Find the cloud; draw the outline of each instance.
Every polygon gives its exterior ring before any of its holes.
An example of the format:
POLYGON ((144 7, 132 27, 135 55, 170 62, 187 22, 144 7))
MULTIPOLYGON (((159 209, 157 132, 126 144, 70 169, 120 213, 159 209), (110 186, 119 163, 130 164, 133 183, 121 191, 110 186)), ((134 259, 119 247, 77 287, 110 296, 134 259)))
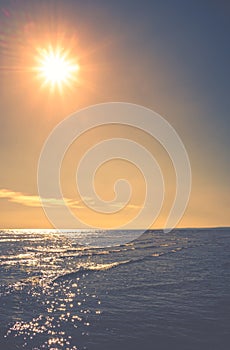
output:
MULTIPOLYGON (((16 192, 8 189, 0 189, 0 198, 9 200, 11 202, 19 204, 30 207, 40 207, 42 206, 40 197, 36 195, 32 195, 24 194, 20 192, 16 192)), ((43 206, 51 207, 55 207, 62 206, 67 204, 71 208, 75 209, 84 208, 80 205, 78 204, 81 202, 72 199, 66 198, 59 198, 61 199, 55 198, 43 198, 43 206)))
POLYGON ((132 204, 130 204, 130 203, 126 205, 126 203, 122 202, 116 202, 110 205, 116 208, 121 209, 127 208, 130 209, 139 209, 143 207, 142 205, 132 204))
POLYGON ((96 206, 94 205, 95 203, 94 199, 91 197, 83 197, 83 201, 87 204, 90 204, 93 209, 97 211, 98 210, 102 212, 103 212, 103 209, 105 209, 107 205, 114 208, 114 213, 126 209, 133 209, 131 210, 138 209, 142 209, 143 207, 143 205, 131 204, 130 203, 126 204, 125 202, 116 202, 110 203, 108 200, 108 204, 106 201, 101 201, 103 202, 100 206, 96 206))
MULTIPOLYGON (((0 199, 5 199, 11 202, 21 205, 29 207, 40 208, 42 207, 41 198, 37 195, 30 195, 19 192, 14 191, 7 189, 0 189, 0 199)), ((73 199, 62 197, 64 198, 43 198, 42 203, 43 201, 43 206, 48 207, 58 207, 66 205, 72 209, 81 209, 86 208, 82 201, 77 201, 73 199)), ((126 203, 116 202, 112 204, 113 207, 121 210, 125 207, 129 209, 140 209, 141 206, 133 204, 128 204, 126 207, 125 204, 126 203)), ((91 205, 95 204, 94 203, 93 198, 89 197, 82 198, 87 201, 91 201, 91 205)), ((103 208, 95 208, 93 209, 98 210, 98 209, 103 210, 103 208)), ((105 205, 106 207, 106 202, 105 205)))

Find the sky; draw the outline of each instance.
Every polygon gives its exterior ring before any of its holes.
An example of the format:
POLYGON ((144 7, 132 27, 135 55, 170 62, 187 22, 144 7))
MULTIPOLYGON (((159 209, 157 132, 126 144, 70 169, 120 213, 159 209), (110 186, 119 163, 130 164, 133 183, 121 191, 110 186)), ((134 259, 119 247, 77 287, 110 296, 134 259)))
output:
MULTIPOLYGON (((0 165, 0 228, 47 228, 52 227, 41 206, 37 185, 37 170, 39 157, 44 143, 51 131, 70 114, 94 104, 109 102, 129 102, 147 107, 158 113, 174 127, 183 142, 190 160, 192 173, 192 189, 188 206, 177 227, 230 226, 229 172, 230 82, 230 46, 229 42, 230 26, 230 4, 226 1, 192 1, 186 0, 164 1, 107 1, 103 0, 91 1, 22 1, 0 1, 0 165), (69 86, 63 86, 62 91, 53 91, 35 74, 34 67, 39 48, 47 48, 49 44, 55 46, 60 40, 63 46, 78 63, 80 68, 76 82, 69 86)), ((119 177, 127 177, 133 189, 131 201, 124 210, 113 215, 96 213, 85 206, 76 188, 76 166, 85 152, 97 142, 110 137, 131 138, 145 147, 154 155, 161 167, 166 185, 166 191, 163 207, 152 228, 163 228, 175 195, 175 175, 170 160, 158 142, 142 132, 123 126, 111 126, 89 131, 72 145, 65 156, 61 172, 62 191, 67 204, 75 214, 80 216, 83 221, 92 226, 113 227, 117 222, 123 224, 140 210, 145 192, 144 180, 141 172, 132 165, 120 160, 110 161, 98 170, 95 180, 95 188, 105 201, 114 197, 113 184, 119 177)), ((58 198, 50 204, 51 199, 47 198, 47 204, 59 206, 58 198)))

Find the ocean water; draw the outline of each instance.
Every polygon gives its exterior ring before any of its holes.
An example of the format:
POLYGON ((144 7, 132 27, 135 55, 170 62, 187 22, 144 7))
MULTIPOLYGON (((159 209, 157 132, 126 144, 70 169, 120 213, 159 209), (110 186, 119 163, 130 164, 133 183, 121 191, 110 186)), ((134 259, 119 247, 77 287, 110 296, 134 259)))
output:
MULTIPOLYGON (((31 349, 35 350, 46 349, 62 349, 69 350, 84 349, 111 350, 116 349, 127 350, 131 349, 182 350, 226 350, 230 348, 230 228, 216 229, 187 229, 175 230, 167 234, 159 230, 149 231, 134 241, 116 246, 99 248, 79 245, 74 234, 61 234, 53 230, 1 230, 0 238, 0 350, 31 349)), ((95 231, 87 234, 95 238, 95 231)))

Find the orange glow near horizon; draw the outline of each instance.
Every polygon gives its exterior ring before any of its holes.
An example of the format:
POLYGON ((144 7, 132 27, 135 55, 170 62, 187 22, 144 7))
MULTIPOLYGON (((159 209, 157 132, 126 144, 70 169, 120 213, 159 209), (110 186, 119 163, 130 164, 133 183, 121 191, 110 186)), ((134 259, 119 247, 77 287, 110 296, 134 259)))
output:
POLYGON ((77 73, 79 70, 79 66, 77 62, 69 57, 69 51, 65 50, 60 47, 54 48, 50 45, 47 49, 38 49, 39 55, 37 59, 39 65, 35 68, 38 73, 38 77, 43 81, 42 86, 49 86, 51 91, 54 91, 57 87, 60 93, 62 91, 64 86, 70 87, 73 83, 77 81, 77 73))

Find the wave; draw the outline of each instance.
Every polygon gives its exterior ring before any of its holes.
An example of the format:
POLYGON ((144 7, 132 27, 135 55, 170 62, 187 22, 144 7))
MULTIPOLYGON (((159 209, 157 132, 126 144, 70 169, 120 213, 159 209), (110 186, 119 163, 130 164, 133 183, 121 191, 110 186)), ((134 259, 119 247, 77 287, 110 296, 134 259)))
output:
POLYGON ((139 258, 126 260, 109 263, 99 264, 95 263, 91 264, 89 263, 79 266, 79 268, 75 271, 73 271, 61 274, 53 279, 53 283, 54 282, 64 279, 74 278, 78 276, 80 275, 78 274, 87 274, 93 272, 97 272, 104 271, 124 265, 132 264, 142 262, 140 261, 150 260, 157 257, 178 252, 183 249, 185 248, 182 247, 178 248, 165 252, 156 252, 150 255, 148 255, 139 258))
POLYGON ((162 252, 156 251, 149 255, 145 255, 144 257, 134 258, 126 260, 112 262, 106 263, 96 263, 88 262, 77 266, 76 270, 69 270, 65 269, 56 271, 57 269, 52 270, 47 270, 40 271, 38 275, 37 274, 28 277, 15 283, 11 284, 7 286, 7 291, 4 287, 4 291, 0 292, 0 296, 2 293, 6 294, 10 292, 20 290, 25 288, 29 285, 35 286, 39 285, 43 288, 46 286, 50 286, 51 284, 73 279, 95 272, 100 272, 107 271, 120 266, 125 265, 134 264, 145 261, 158 259, 169 254, 179 253, 181 250, 189 248, 187 247, 175 247, 174 249, 167 251, 162 252))
POLYGON ((62 274, 53 279, 53 282, 64 279, 73 278, 77 277, 80 274, 84 274, 92 272, 97 272, 109 270, 116 267, 123 265, 131 264, 132 263, 136 263, 145 259, 146 258, 142 258, 138 259, 133 259, 115 262, 102 264, 89 264, 83 265, 78 268, 78 270, 62 274))

